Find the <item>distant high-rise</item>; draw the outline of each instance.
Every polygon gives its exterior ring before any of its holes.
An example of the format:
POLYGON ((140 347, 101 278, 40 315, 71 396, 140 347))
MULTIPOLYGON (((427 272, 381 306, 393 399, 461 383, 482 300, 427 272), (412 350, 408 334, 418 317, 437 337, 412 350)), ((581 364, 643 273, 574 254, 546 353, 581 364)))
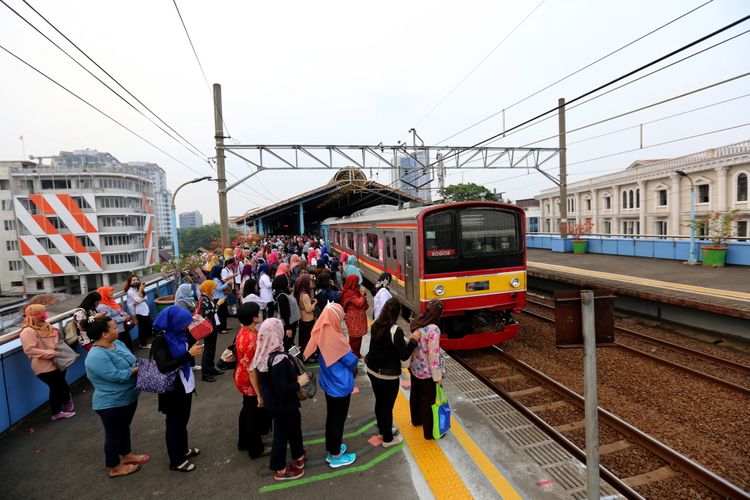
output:
POLYGON ((197 211, 188 212, 179 214, 179 227, 182 229, 203 227, 203 219, 201 213, 197 211))
POLYGON ((430 162, 429 152, 426 150, 420 150, 412 155, 398 155, 398 188, 403 191, 421 198, 428 203, 431 201, 431 188, 432 172, 429 166, 430 162))

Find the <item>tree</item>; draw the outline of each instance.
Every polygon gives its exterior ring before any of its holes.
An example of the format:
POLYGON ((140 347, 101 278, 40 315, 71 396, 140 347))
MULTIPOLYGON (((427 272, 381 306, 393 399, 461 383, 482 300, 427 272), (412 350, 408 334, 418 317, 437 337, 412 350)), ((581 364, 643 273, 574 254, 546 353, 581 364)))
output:
POLYGON ((447 201, 451 202, 474 201, 497 201, 496 195, 485 187, 472 183, 466 183, 464 184, 458 184, 445 187, 440 193, 447 201))
POLYGON ((170 237, 162 236, 160 236, 158 242, 159 240, 159 248, 162 249, 169 248, 172 246, 172 242, 170 237))
MULTIPOLYGON (((186 228, 178 230, 178 235, 181 254, 191 253, 196 251, 199 247, 207 248, 211 248, 212 243, 221 239, 221 226, 217 223, 213 223, 197 228, 186 228)), ((230 240, 237 238, 240 234, 238 231, 230 229, 230 240)))

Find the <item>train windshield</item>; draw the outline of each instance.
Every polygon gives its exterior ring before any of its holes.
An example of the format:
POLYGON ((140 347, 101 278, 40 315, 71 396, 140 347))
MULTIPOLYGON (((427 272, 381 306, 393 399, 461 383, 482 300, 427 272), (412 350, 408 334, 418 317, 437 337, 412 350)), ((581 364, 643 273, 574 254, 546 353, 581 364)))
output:
POLYGON ((519 215, 515 212, 491 207, 471 207, 460 210, 446 210, 426 215, 423 222, 424 236, 425 274, 431 274, 519 266, 523 265, 523 244, 520 232, 521 228, 519 215))

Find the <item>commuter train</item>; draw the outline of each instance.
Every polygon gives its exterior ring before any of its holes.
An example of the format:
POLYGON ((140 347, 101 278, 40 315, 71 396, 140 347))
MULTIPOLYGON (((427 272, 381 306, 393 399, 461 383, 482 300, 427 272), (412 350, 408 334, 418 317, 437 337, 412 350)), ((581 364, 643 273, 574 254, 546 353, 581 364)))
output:
POLYGON ((522 209, 513 205, 491 202, 461 202, 401 209, 391 206, 374 207, 348 217, 327 219, 322 226, 328 241, 337 254, 355 255, 364 278, 373 284, 384 270, 394 275, 390 289, 404 306, 406 315, 423 311, 430 300, 440 299, 444 306, 441 345, 446 350, 472 349, 494 345, 512 338, 517 334, 519 326, 512 316, 526 306, 525 214, 522 209))

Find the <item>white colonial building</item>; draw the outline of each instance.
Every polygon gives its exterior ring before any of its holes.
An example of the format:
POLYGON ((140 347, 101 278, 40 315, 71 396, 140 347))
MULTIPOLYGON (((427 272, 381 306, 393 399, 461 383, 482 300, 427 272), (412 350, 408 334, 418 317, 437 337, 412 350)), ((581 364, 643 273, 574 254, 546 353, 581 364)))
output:
MULTIPOLYGON (((696 217, 715 211, 723 212, 738 209, 743 215, 735 224, 738 237, 748 237, 750 214, 748 185, 750 178, 750 140, 671 159, 637 161, 622 171, 568 184, 566 201, 568 223, 594 222, 593 233, 650 236, 676 236, 689 234, 691 179, 695 186, 695 203, 696 217), (690 178, 680 175, 677 171, 685 173, 690 178)), ((559 187, 542 191, 536 198, 540 201, 542 232, 557 233, 560 228, 560 198, 559 187)))

